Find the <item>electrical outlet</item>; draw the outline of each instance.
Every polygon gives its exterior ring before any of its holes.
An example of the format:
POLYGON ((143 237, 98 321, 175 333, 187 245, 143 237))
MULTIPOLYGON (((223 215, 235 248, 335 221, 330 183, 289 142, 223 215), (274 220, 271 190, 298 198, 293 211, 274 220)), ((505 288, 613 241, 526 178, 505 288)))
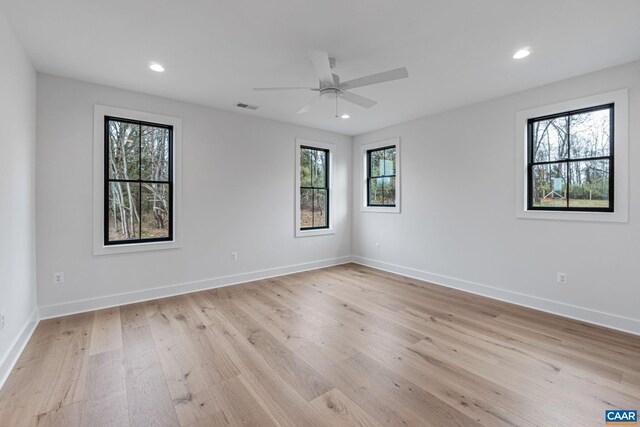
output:
POLYGON ((4 310, 3 309, 0 313, 0 329, 2 329, 5 327, 6 315, 6 311, 4 310))
POLYGON ((238 252, 232 252, 231 254, 231 258, 233 261, 237 261, 238 257, 238 252))
POLYGON ((567 284, 568 282, 568 274, 563 272, 557 272, 557 283, 560 284, 567 284))
POLYGON ((64 273, 62 272, 55 272, 57 273, 53 273, 53 278, 52 280, 53 284, 60 284, 64 283, 64 273))
POLYGON ((376 242, 375 246, 376 250, 380 250, 380 248, 381 244, 378 242, 376 242))

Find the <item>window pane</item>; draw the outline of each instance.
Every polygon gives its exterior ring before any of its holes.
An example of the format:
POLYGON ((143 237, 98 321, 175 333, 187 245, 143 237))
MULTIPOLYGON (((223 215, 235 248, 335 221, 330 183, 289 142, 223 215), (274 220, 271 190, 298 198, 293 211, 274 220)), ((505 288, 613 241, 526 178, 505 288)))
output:
POLYGON ((610 156, 610 108, 606 109, 573 115, 570 118, 570 147, 571 151, 570 156, 575 159, 593 157, 610 156))
POLYGON ((384 184, 383 187, 383 203, 386 205, 396 205, 395 189, 396 177, 390 177, 388 178, 382 178, 384 184))
POLYGON ((532 124, 532 154, 533 162, 545 162, 550 161, 563 160, 567 158, 568 150, 568 144, 567 131, 568 119, 566 116, 552 119, 537 121, 532 124))
POLYGON ((312 173, 312 157, 313 151, 305 148, 300 148, 300 176, 301 186, 305 186, 307 187, 311 186, 312 181, 311 177, 312 173))
POLYGON ((123 122, 110 120, 108 123, 109 149, 108 156, 109 178, 114 179, 129 179, 134 180, 139 178, 139 167, 140 129, 139 125, 123 122))
POLYGON ((142 183, 142 238, 158 238, 169 237, 169 212, 170 208, 169 193, 169 184, 154 184, 142 183))
POLYGON ((112 182, 109 186, 109 214, 108 212, 109 241, 113 241, 133 239, 138 239, 140 230, 139 223, 139 214, 138 210, 140 190, 140 184, 136 183, 118 182, 112 182))
POLYGON ((566 207, 567 172, 565 163, 554 163, 556 164, 534 165, 532 169, 532 206, 537 207, 566 207))
POLYGON ((376 151, 370 151, 370 177, 374 177, 382 175, 382 169, 384 157, 384 150, 380 150, 376 151))
POLYGON ((301 223, 300 226, 302 228, 313 227, 313 202, 314 204, 313 195, 313 189, 301 189, 300 208, 301 223))
POLYGON ((385 181, 388 181, 388 178, 374 178, 369 180, 369 205, 384 205, 384 193, 385 181))
POLYGON ((313 187, 326 187, 326 173, 327 159, 326 152, 318 150, 313 150, 314 155, 313 158, 313 162, 312 166, 313 170, 313 187))
POLYGON ((396 148, 394 147, 385 150, 384 167, 384 175, 395 175, 396 153, 396 148))
POLYGON ((609 175, 610 167, 609 160, 598 160, 594 161, 574 162, 569 163, 570 172, 569 207, 594 208, 605 208, 609 207, 609 175))
POLYGON ((327 220, 327 190, 315 190, 314 204, 313 225, 315 227, 325 227, 328 225, 327 220))
POLYGON ((141 162, 142 180, 159 181, 169 181, 169 129, 150 126, 142 126, 141 146, 142 152, 141 162))

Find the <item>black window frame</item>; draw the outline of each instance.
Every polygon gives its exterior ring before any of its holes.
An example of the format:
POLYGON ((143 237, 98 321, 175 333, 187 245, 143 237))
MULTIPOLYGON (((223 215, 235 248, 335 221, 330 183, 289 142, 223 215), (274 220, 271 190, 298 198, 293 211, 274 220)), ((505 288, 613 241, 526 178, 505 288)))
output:
MULTIPOLYGON (((366 195, 367 207, 396 207, 397 191, 395 192, 394 203, 392 204, 372 204, 370 198, 370 184, 372 179, 385 178, 395 178, 397 183, 396 170, 397 172, 397 146, 396 144, 372 149, 366 151, 366 163, 367 167, 366 188, 366 195), (382 175, 372 176, 372 170, 371 159, 372 153, 380 151, 384 151, 392 148, 396 150, 396 156, 394 168, 394 174, 390 175, 382 175)), ((396 183, 396 188, 393 190, 397 190, 397 185, 396 183)))
MULTIPOLYGON (((104 199, 103 203, 104 217, 104 233, 103 242, 105 246, 124 245, 174 241, 174 235, 174 135, 174 129, 173 125, 143 121, 121 117, 104 115, 104 199), (139 238, 109 241, 109 186, 111 182, 127 182, 140 184, 141 187, 143 183, 158 184, 167 184, 169 196, 168 231, 168 237, 162 237, 142 238, 142 218, 140 218, 139 225, 139 238), (139 165, 139 170, 138 179, 113 179, 109 177, 109 122, 115 121, 133 124, 141 127, 146 126, 167 129, 169 132, 169 142, 168 153, 169 157, 168 166, 168 181, 143 180, 141 171, 142 165, 141 159, 142 153, 142 133, 140 130, 139 165)), ((140 215, 142 215, 142 194, 140 194, 138 205, 140 215)))
MULTIPOLYGON (((303 149, 321 152, 325 154, 325 187, 317 187, 313 185, 313 177, 311 180, 311 186, 304 186, 301 181, 299 190, 300 194, 300 200, 302 200, 302 190, 313 190, 314 194, 314 203, 312 203, 312 217, 315 221, 315 190, 326 190, 325 211, 326 224, 322 226, 303 227, 301 223, 298 224, 300 231, 330 229, 330 162, 331 150, 329 149, 316 147, 305 145, 300 145, 298 156, 301 156, 303 149)), ((300 204, 297 208, 301 210, 300 204)))
POLYGON ((554 114, 527 119, 527 210, 536 211, 556 211, 579 212, 599 212, 614 213, 614 199, 615 155, 614 151, 615 147, 614 122, 615 118, 615 103, 607 103, 589 107, 572 110, 554 114), (563 207, 558 206, 550 207, 533 205, 533 167, 537 165, 556 164, 567 164, 583 161, 593 161, 596 160, 609 160, 609 207, 573 207, 569 206, 571 198, 569 196, 569 188, 571 181, 571 168, 567 168, 567 194, 566 199, 567 205, 563 207), (571 116, 595 111, 605 110, 608 109, 610 114, 609 151, 609 156, 600 156, 581 158, 571 158, 571 137, 570 130, 571 116), (562 160, 557 160, 541 162, 533 162, 533 127, 534 123, 541 121, 559 118, 567 116, 567 158, 562 160))

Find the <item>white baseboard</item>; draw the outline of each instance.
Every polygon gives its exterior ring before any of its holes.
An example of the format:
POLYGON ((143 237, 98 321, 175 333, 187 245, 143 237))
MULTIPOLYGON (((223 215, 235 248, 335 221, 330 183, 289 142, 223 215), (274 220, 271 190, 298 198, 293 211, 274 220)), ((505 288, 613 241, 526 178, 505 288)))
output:
POLYGON ((447 287, 452 288, 542 311, 585 322, 633 334, 640 335, 640 319, 636 319, 595 310, 512 291, 421 270, 357 256, 352 256, 352 261, 355 263, 425 281, 447 287))
POLYGON ((19 358, 21 354, 32 335, 39 321, 37 307, 31 314, 28 320, 3 357, 0 361, 0 389, 1 389, 19 358))
POLYGON ((39 307, 40 319, 46 319, 111 307, 178 295, 253 281, 331 266, 338 265, 351 262, 351 255, 335 258, 262 270, 178 284, 136 291, 98 297, 39 307))

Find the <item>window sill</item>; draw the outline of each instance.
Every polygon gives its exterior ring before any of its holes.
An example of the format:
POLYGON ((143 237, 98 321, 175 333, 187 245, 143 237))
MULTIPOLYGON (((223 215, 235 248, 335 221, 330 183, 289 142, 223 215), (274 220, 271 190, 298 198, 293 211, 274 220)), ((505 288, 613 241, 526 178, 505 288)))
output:
POLYGON ((628 217, 627 212, 592 212, 570 211, 555 211, 533 210, 519 210, 515 213, 517 218, 543 220, 556 220, 579 221, 606 222, 628 222, 628 217))
POLYGON ((329 228, 325 229, 321 229, 303 230, 297 229, 296 232, 296 237, 307 237, 325 235, 330 235, 335 234, 335 230, 332 228, 329 228))
POLYGON ((181 243, 175 240, 173 241, 152 242, 115 245, 102 245, 94 247, 93 255, 104 255, 124 253, 143 252, 159 250, 177 249, 182 247, 181 243))
POLYGON ((361 212, 366 212, 387 213, 400 213, 400 208, 399 206, 389 207, 382 206, 378 207, 372 206, 362 206, 360 209, 361 212))

